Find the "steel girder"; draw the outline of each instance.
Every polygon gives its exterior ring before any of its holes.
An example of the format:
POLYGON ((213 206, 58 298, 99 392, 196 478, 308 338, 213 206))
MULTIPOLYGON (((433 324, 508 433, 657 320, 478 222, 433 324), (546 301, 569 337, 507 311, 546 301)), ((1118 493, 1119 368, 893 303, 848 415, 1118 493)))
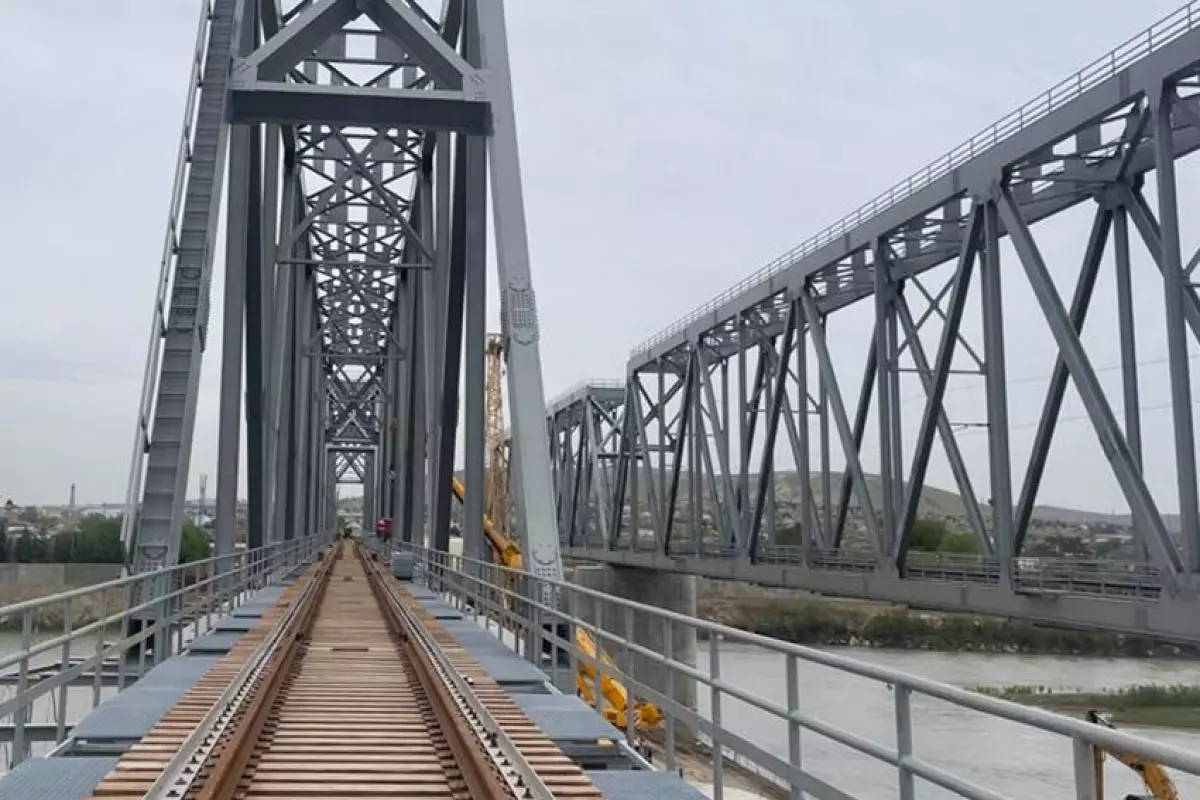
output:
MULTIPOLYGON (((1198 588, 1200 545, 1188 340, 1200 336, 1200 304, 1190 279, 1200 253, 1185 262, 1180 246, 1174 164, 1200 146, 1200 33, 1189 16, 1176 15, 1039 99, 637 348, 631 356, 619 419, 616 468, 605 500, 612 523, 606 540, 577 539, 577 518, 560 514, 561 533, 572 557, 788 585, 839 594, 1200 639, 1198 588), (1076 389, 1128 505, 1145 564, 1051 564, 1023 557, 1022 550, 1069 379, 1076 389), (1129 259, 1130 221, 1156 264, 1164 290, 1181 535, 1170 535, 1143 475, 1129 259), (1004 315, 1000 292, 1004 280, 1027 283, 1059 351, 1028 465, 1015 473, 1010 453, 1004 315), (978 556, 956 559, 909 552, 914 523, 933 447, 940 445, 962 499, 964 524, 974 535, 978 556), (1117 279, 1124 418, 1119 420, 1080 337, 1105 251, 1110 250, 1117 279), (1081 204, 1093 215, 1072 299, 1064 303, 1047 269, 1032 225, 1081 204), (857 386, 836 369, 832 349, 840 310, 869 298, 873 332, 857 386), (947 383, 962 373, 983 377, 986 400, 973 420, 953 419, 945 401, 947 383), (916 374, 924 397, 907 454, 899 382, 902 373, 916 374), (987 428, 987 470, 973 475, 962 456, 958 433, 967 425, 987 428), (777 465, 785 464, 802 476, 788 491, 789 519, 781 519, 777 465), (867 476, 861 456, 868 424, 877 430, 878 476, 867 476), (969 301, 979 304, 978 333, 963 322, 969 301), (1011 263, 1000 263, 1003 238, 1017 254, 1011 263), (1153 174, 1154 212, 1147 197, 1147 174, 1153 174)), ((561 497, 586 497, 602 487, 562 488, 586 477, 586 448, 554 449, 561 497)), ((551 412, 551 430, 565 430, 557 420, 588 417, 586 391, 551 412)))
MULTIPOLYGON (((216 553, 232 553, 241 423, 246 420, 249 545, 333 529, 338 483, 362 483, 366 522, 379 513, 394 516, 402 536, 447 545, 455 442, 464 436, 468 486, 483 486, 483 363, 487 238, 487 191, 491 186, 511 413, 516 513, 530 570, 554 580, 562 577, 543 409, 537 316, 530 274, 502 2, 449 0, 437 18, 414 0, 211 0, 202 16, 169 234, 152 336, 128 498, 127 531, 135 571, 151 570, 177 558, 221 190, 228 162, 228 201, 216 538, 216 553), (458 432, 459 383, 466 384, 466 430, 458 432)), ((468 494, 467 520, 482 523, 482 494, 468 494)))

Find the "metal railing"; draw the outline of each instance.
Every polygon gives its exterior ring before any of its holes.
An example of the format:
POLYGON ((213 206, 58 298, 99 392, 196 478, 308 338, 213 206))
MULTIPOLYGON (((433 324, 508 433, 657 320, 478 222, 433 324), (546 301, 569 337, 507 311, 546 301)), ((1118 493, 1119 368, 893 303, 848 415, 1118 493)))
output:
POLYGON ((737 284, 639 344, 630 353, 631 360, 644 356, 655 346, 752 288, 761 284, 882 212, 920 191, 1008 137, 1033 124, 1134 63, 1194 29, 1200 22, 1200 2, 1193 0, 1072 75, 987 127, 947 153, 875 197, 844 217, 770 262, 737 284))
MULTIPOLYGON (((1018 557, 1012 560, 1013 585, 1025 591, 1133 599, 1157 599, 1165 587, 1159 568, 1144 563, 1043 557, 1018 557)), ((999 585, 1002 573, 1002 559, 975 555, 909 551, 903 575, 908 579, 960 583, 999 585)), ((882 565, 874 553, 804 547, 793 545, 761 545, 754 559, 755 564, 792 566, 815 570, 854 573, 876 572, 882 565)), ((745 557, 744 551, 736 545, 722 542, 672 539, 669 554, 676 557, 691 556, 726 561, 745 557)), ((635 543, 634 551, 653 551, 657 546, 651 538, 635 543)), ((604 549, 603 543, 593 541, 586 544, 578 541, 575 546, 604 549)), ((628 536, 620 541, 627 548, 628 536)), ((562 546, 570 546, 564 536, 562 546)))
MULTIPOLYGON (((516 642, 526 641, 525 656, 536 663, 558 665, 560 652, 568 655, 572 672, 581 661, 620 680, 629 692, 629 703, 647 699, 665 712, 664 751, 666 769, 676 770, 683 735, 715 743, 711 755, 714 797, 722 798, 725 765, 735 762, 767 776, 791 796, 846 800, 854 795, 813 773, 801 760, 801 736, 822 738, 867 757, 869 761, 891 769, 900 799, 913 800, 918 781, 931 783, 956 797, 997 800, 1007 795, 934 763, 940 753, 915 751, 913 704, 932 700, 1055 737, 1068 748, 1058 782, 1072 786, 1078 800, 1098 800, 1094 762, 1098 750, 1116 750, 1159 763, 1178 775, 1200 777, 1200 754, 1072 718, 998 699, 834 653, 776 640, 564 582, 550 581, 487 563, 402 543, 399 548, 414 553, 418 578, 479 619, 514 632, 516 642), (801 665, 824 667, 889 688, 895 743, 886 743, 848 730, 802 709, 801 697, 813 697, 799 686, 801 665), (736 644, 782 659, 786 685, 785 702, 762 696, 762 684, 723 679, 723 649, 736 644), (722 725, 722 707, 747 707, 773 721, 785 737, 767 735, 771 742, 755 741, 722 725), (582 626, 617 660, 614 665, 600 664, 578 648, 565 626, 582 626), (690 651, 676 652, 680 630, 701 644, 690 651), (700 713, 685 687, 707 695, 707 713, 700 713), (542 604, 543 592, 560 598, 557 608, 542 604), (707 665, 707 670, 696 665, 698 650, 707 665), (604 620, 622 620, 623 625, 604 625, 604 620)), ((1040 774, 1035 779, 1041 786, 1048 776, 1040 774)), ((973 725, 959 732, 967 737, 973 725)))
POLYGON ((552 411, 556 410, 567 401, 593 388, 606 389, 623 389, 626 385, 625 381, 617 379, 586 379, 580 381, 553 397, 547 404, 547 410, 552 411))
POLYGON ((0 694, 0 722, 12 720, 6 731, 12 748, 6 767, 13 768, 31 755, 30 727, 38 729, 37 739, 61 744, 69 737, 71 686, 91 686, 90 708, 100 706, 102 685, 114 683, 119 691, 143 675, 147 669, 177 653, 203 629, 211 629, 213 617, 232 610, 258 590, 304 562, 330 538, 324 533, 266 545, 255 549, 133 575, 0 607, 0 629, 19 630, 19 649, 0 655, 0 681, 15 688, 9 695, 0 694), (33 725, 34 705, 46 698, 52 704, 53 736, 47 726, 33 725))

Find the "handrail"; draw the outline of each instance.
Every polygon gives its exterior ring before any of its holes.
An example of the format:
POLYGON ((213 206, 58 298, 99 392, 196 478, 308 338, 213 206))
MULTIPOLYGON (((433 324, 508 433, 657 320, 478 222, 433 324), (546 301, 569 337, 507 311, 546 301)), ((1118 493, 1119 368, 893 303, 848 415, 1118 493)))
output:
MULTIPOLYGON (((688 626, 711 641, 721 640, 749 645, 872 680, 1009 721, 1030 725, 1096 747, 1119 750, 1200 776, 1200 754, 1082 721, 941 683, 897 670, 801 645, 789 643, 593 590, 576 584, 517 573, 527 590, 517 595, 496 580, 487 578, 511 571, 501 566, 453 555, 454 563, 472 565, 470 569, 459 569, 452 574, 455 581, 478 583, 489 591, 509 594, 536 614, 562 617, 562 610, 541 604, 539 587, 548 585, 564 595, 562 608, 589 607, 566 602, 570 594, 680 625, 688 626)), ((622 646, 663 666, 717 689, 722 693, 786 719, 796 720, 795 713, 740 687, 711 678, 690 665, 672 659, 636 643, 621 642, 622 646)), ((450 555, 402 542, 400 547, 414 553, 422 563, 448 563, 450 555)), ((916 774, 940 772, 935 768, 914 759, 911 755, 896 757, 916 774)), ((884 753, 882 746, 848 733, 843 738, 852 739, 877 755, 884 753)), ((606 639, 617 642, 617 636, 573 617, 570 622, 584 625, 606 639)), ((831 725, 806 718, 800 724, 813 729, 831 725)), ((622 680, 632 680, 622 673, 622 680)))
POLYGON ((294 546, 299 541, 316 541, 327 534, 319 533, 297 539, 269 543, 256 549, 215 556, 205 559, 161 568, 141 573, 135 573, 108 581, 63 591, 53 594, 21 601, 0 607, 0 618, 16 615, 45 606, 58 604, 68 600, 107 590, 126 587, 138 582, 178 574, 222 561, 265 555, 294 546))
POLYGON ((1192 30, 1200 23, 1200 14, 1195 13, 1200 0, 1192 0, 1183 6, 1018 108, 991 124, 950 151, 773 260, 745 279, 643 341, 629 352, 631 360, 646 356, 653 347, 690 326, 694 322, 716 310, 747 290, 764 282, 890 207, 910 197, 1007 138, 1030 126, 1138 60, 1158 50, 1192 30))
POLYGON ((553 397, 547 404, 547 410, 552 411, 567 400, 592 388, 607 389, 622 389, 626 386, 625 381, 617 379, 583 379, 553 397))
POLYGON ((109 658, 118 654, 115 677, 119 690, 143 673, 150 653, 155 665, 182 646, 189 625, 198 636, 203 622, 210 625, 214 615, 232 609, 274 579, 301 564, 330 538, 323 532, 239 552, 114 579, 0 607, 0 619, 17 619, 21 621, 20 649, 0 657, 0 674, 15 682, 16 692, 0 698, 0 719, 13 718, 12 766, 31 755, 25 734, 38 701, 58 690, 53 712, 58 726, 55 741, 61 744, 67 737, 68 704, 74 695, 67 690, 79 680, 92 685, 91 708, 99 706, 109 658), (36 612, 50 608, 61 612, 61 623, 55 618, 51 628, 61 628, 60 634, 34 640, 36 612), (39 656, 61 652, 59 660, 47 665, 38 664, 39 656), (143 623, 131 631, 125 624, 135 618, 143 623))

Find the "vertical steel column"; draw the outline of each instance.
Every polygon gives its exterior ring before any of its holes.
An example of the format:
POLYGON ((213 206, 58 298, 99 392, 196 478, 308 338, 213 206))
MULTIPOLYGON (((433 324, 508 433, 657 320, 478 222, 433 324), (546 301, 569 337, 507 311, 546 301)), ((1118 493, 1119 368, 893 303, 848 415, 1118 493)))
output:
MULTIPOLYGON (((291 367, 295 342, 291 334, 294 329, 297 299, 291 271, 296 268, 289 260, 292 256, 293 247, 284 247, 275 266, 274 280, 271 347, 270 412, 271 419, 269 464, 273 470, 273 493, 270 541, 283 540, 291 504, 292 437, 291 433, 292 395, 307 388, 295 386, 295 375, 291 367)), ((298 221, 298 196, 303 192, 293 163, 285 168, 280 220, 279 241, 290 241, 294 226, 298 221)), ((269 238, 264 244, 272 244, 271 253, 275 248, 269 238)))
POLYGON ((1190 573, 1200 572, 1200 503, 1198 499, 1195 441, 1189 362, 1184 313, 1184 295, 1191 290, 1182 263, 1175 169, 1174 136, 1172 125, 1172 104, 1175 93, 1173 87, 1164 87, 1161 96, 1153 98, 1155 163, 1161 243, 1161 258, 1164 284, 1167 337, 1181 532, 1184 543, 1184 569, 1190 573))
MULTIPOLYGON (((290 438, 292 442, 291 491, 292 505, 287 526, 282 533, 281 539, 288 540, 312 531, 303 530, 305 523, 305 502, 308 479, 303 468, 309 458, 323 458, 325 451, 325 419, 321 424, 315 449, 310 452, 310 443, 305 433, 308 429, 312 403, 308 391, 315 374, 322 374, 325 368, 316 331, 318 315, 315 308, 315 278, 308 266, 295 266, 291 277, 294 282, 293 290, 296 300, 292 353, 293 385, 296 389, 290 399, 293 405, 291 415, 290 438)), ((319 519, 319 524, 324 525, 329 518, 327 513, 319 519)))
POLYGON ((492 116, 492 130, 488 140, 497 265, 507 349, 512 461, 521 474, 514 487, 520 492, 519 523, 526 541, 527 569, 537 577, 562 580, 563 572, 553 505, 553 491, 549 465, 549 443, 544 417, 545 395, 541 367, 536 302, 531 274, 503 3, 499 0, 471 3, 481 43, 481 62, 488 74, 488 95, 492 116))
POLYGON ((1012 485, 1006 381, 1007 377, 1004 346, 1004 326, 1001 289, 1001 264, 999 250, 999 218, 995 200, 990 200, 984 205, 984 245, 980 266, 980 276, 984 342, 986 404, 987 408, 993 539, 997 555, 1001 560, 1001 576, 1011 581, 1014 551, 1012 485))
POLYGON ((483 167, 472 161, 477 152, 466 135, 459 134, 455 142, 455 166, 451 254, 449 261, 448 300, 444 331, 445 359, 440 365, 441 383, 437 445, 437 470, 432 477, 435 502, 431 511, 433 527, 433 548, 440 551, 448 551, 452 496, 451 481, 453 474, 457 435, 462 348, 467 239, 466 215, 468 188, 471 172, 483 167))
MULTIPOLYGON (((1127 208, 1123 204, 1116 207, 1113 211, 1115 260, 1119 339, 1120 343, 1125 425, 1125 433, 1133 460, 1139 471, 1143 471, 1143 464, 1138 373, 1130 259, 1130 251, 1127 208)), ((1135 540, 1139 541, 1143 559, 1148 561, 1149 555, 1144 538, 1146 532, 1137 530, 1135 521, 1134 526, 1135 540)))
MULTIPOLYGON (((258 217, 257 196, 260 186, 257 174, 259 141, 255 124, 238 124, 231 127, 227 208, 225 274, 217 474, 214 523, 214 549, 217 556, 233 553, 238 487, 239 451, 240 447, 243 338, 246 308, 247 275, 251 268, 249 262, 261 259, 261 242, 249 240, 257 231, 257 224, 251 230, 251 216, 258 217)), ((235 52, 245 55, 252 51, 257 27, 257 0, 243 0, 243 19, 235 52)), ((229 567, 227 562, 217 567, 223 570, 229 567)))
MULTIPOLYGON (((831 481, 831 441, 829 421, 829 400, 830 396, 828 380, 824 372, 818 369, 818 390, 819 396, 818 419, 819 456, 821 468, 820 480, 823 509, 823 525, 825 537, 825 546, 831 548, 840 548, 842 524, 834 531, 833 501, 831 481)), ((806 328, 815 338, 818 328, 824 334, 825 319, 805 319, 806 328)), ((848 491, 850 487, 844 486, 843 491, 848 491)), ((847 482, 843 477, 843 486, 847 482)), ((874 350, 872 350, 872 364, 874 350)))
MULTIPOLYGON (((307 475, 298 475, 299 486, 303 487, 303 493, 292 500, 298 512, 297 526, 292 535, 307 535, 324 531, 321 522, 320 506, 324 476, 324 463, 321 456, 325 447, 325 433, 328 413, 327 380, 322 370, 312 369, 307 376, 307 383, 300 392, 307 396, 307 405, 308 424, 302 434, 305 459, 301 464, 308 464, 307 475)), ((303 298, 298 298, 297 302, 312 302, 303 298)), ((287 539, 287 531, 280 538, 287 539)), ((293 349, 299 346, 298 342, 293 349)))
POLYGON ((486 269, 487 233, 487 205, 486 138, 470 137, 467 141, 468 152, 464 204, 464 217, 465 351, 463 369, 463 379, 465 395, 464 438, 466 496, 463 505, 463 553, 482 562, 488 551, 483 536, 482 521, 484 512, 485 406, 485 362, 487 274, 486 269))
POLYGON ((390 440, 390 421, 394 412, 392 406, 392 395, 389 386, 394 365, 394 344, 390 340, 385 347, 386 357, 378 374, 380 396, 376 404, 376 413, 378 428, 376 432, 376 471, 373 483, 376 499, 376 512, 379 517, 394 517, 389 507, 391 497, 389 476, 390 462, 389 444, 390 440))
POLYGON ((893 449, 895 444, 893 416, 899 413, 899 409, 892 406, 891 378, 896 365, 892 362, 893 344, 888 335, 894 336, 894 303, 891 295, 892 287, 885 251, 887 244, 885 240, 877 240, 873 247, 875 322, 876 397, 879 427, 881 499, 882 547, 891 552, 893 540, 904 535, 897 528, 896 500, 897 484, 902 484, 902 473, 896 474, 893 449))
MULTIPOLYGON (((262 125, 254 124, 251 128, 250 161, 250 203, 246 213, 247 239, 245 274, 245 402, 247 450, 247 534, 249 547, 259 547, 263 541, 267 524, 267 474, 264 415, 265 397, 265 354, 267 346, 267 318, 264 312, 264 303, 270 292, 265 292, 262 225, 264 211, 262 169, 262 125)), ((247 27, 256 31, 258 27, 247 20, 247 27)))
MULTIPOLYGON (((737 371, 738 461, 737 488, 731 500, 736 503, 732 517, 736 522, 736 528, 731 533, 740 554, 748 551, 749 466, 752 428, 748 418, 747 395, 747 352, 749 345, 747 330, 747 322, 743 314, 738 313, 736 320, 738 334, 737 371)), ((724 431, 731 446, 733 426, 727 423, 724 431)))
MULTIPOLYGON (((391 324, 392 333, 405 357, 403 361, 395 362, 393 372, 390 377, 390 387, 396 399, 396 426, 390 431, 395 475, 391 488, 394 536, 405 542, 423 542, 423 535, 412 528, 413 517, 409 493, 412 489, 412 472, 414 468, 425 470, 424 458, 414 463, 409 439, 413 427, 410 423, 413 413, 411 392, 415 365, 424 363, 412 343, 412 324, 411 301, 413 271, 402 271, 397 277, 395 293, 395 308, 391 324)), ((424 505, 425 499, 422 495, 419 504, 424 505)), ((420 197, 415 201, 421 203, 420 197)))
POLYGON ((808 353, 808 327, 802 319, 796 319, 795 371, 798 388, 798 399, 795 407, 798 447, 797 469, 800 482, 800 518, 802 542, 807 548, 811 548, 814 542, 824 542, 823 536, 817 535, 815 512, 811 487, 811 454, 807 357, 808 353))
POLYGON ((700 455, 702 428, 702 417, 703 411, 700 395, 700 383, 705 377, 695 353, 698 344, 693 342, 689 356, 689 362, 691 369, 689 384, 686 390, 691 393, 692 400, 690 405, 691 423, 688 427, 689 510, 693 552, 699 554, 703 533, 700 523, 704 512, 703 483, 703 466, 700 455))
POLYGON ((281 129, 276 125, 264 125, 264 151, 260 247, 260 299, 261 317, 259 326, 262 332, 260 371, 262 378, 261 400, 263 421, 260 439, 262 445, 261 460, 263 467, 263 520, 261 534, 257 543, 253 543, 253 530, 248 532, 248 547, 256 547, 271 539, 275 520, 275 497, 276 465, 275 437, 279 408, 274 402, 275 392, 274 350, 276 333, 274 320, 276 300, 276 248, 281 200, 280 189, 281 129))
MULTIPOLYGON (((428 507, 429 519, 432 524, 436 502, 436 475, 440 474, 438 463, 438 448, 431 445, 439 438, 439 394, 442 383, 441 370, 445 360, 445 321, 448 305, 450 262, 453 244, 454 138, 448 131, 436 134, 432 175, 425 175, 427 190, 422 192, 424 214, 421 231, 427 241, 434 241, 434 270, 422 278, 422 313, 425 321, 423 338, 424 358, 421 369, 413 372, 420 376, 421 407, 423 411, 422 439, 432 443, 417 450, 418 463, 423 471, 420 481, 422 504, 428 507)), ((422 538, 425 526, 423 510, 420 525, 422 538)))
POLYGON ((378 488, 376 483, 377 467, 375 453, 368 453, 364 455, 363 498, 362 502, 363 514, 363 531, 369 530, 379 515, 377 506, 378 488))

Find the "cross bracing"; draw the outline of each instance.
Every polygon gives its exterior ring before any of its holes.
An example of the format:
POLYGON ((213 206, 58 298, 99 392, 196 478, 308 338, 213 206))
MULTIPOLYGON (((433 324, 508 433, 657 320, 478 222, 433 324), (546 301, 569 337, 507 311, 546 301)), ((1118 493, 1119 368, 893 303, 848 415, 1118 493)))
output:
POLYGON ((580 388, 549 410, 561 534, 570 556, 778 584, 948 609, 964 609, 1200 639, 1196 599, 1200 569, 1194 418, 1189 351, 1200 339, 1200 306, 1191 277, 1200 258, 1182 250, 1176 170, 1200 144, 1200 13, 1190 4, 633 350, 620 403, 597 404, 604 387, 580 388), (1139 556, 1137 562, 1070 564, 1030 558, 1025 543, 1069 386, 1075 391, 1128 509, 1139 556), (1056 358, 1042 398, 1029 457, 1013 455, 1009 406, 1008 335, 1028 324, 1045 324, 1056 358), (975 555, 933 557, 910 546, 933 454, 947 463, 975 555), (1143 442, 1137 342, 1149 325, 1165 325, 1172 438, 1167 444, 1143 442), (1106 392, 1083 336, 1098 277, 1105 273, 1115 286, 1118 323, 1102 333, 1117 340, 1121 387, 1106 392), (1052 278, 1039 223, 1069 212, 1090 217, 1083 236, 1077 238, 1070 286, 1052 278), (1150 490, 1144 466, 1150 457, 1169 462, 1180 511, 1178 532, 1167 525, 1162 498, 1150 490), (871 334, 857 367, 835 353, 839 332, 864 323, 871 334), (1132 302, 1131 280, 1157 284, 1157 313, 1139 318, 1132 302), (971 379, 982 385, 981 401, 969 409, 946 402, 951 385, 971 379), (1032 317, 1004 308, 1005 287, 1019 286, 1033 298, 1032 317), (962 455, 967 430, 987 438, 981 464, 962 455), (776 473, 783 468, 799 475, 782 498, 776 473), (1134 275, 1131 247, 1145 250, 1147 270, 1134 275), (902 401, 901 385, 920 398, 914 406, 902 401), (872 438, 871 475, 865 461, 867 434, 872 438))
MULTIPOLYGON (((561 576, 546 435, 535 301, 531 283, 502 3, 452 0, 432 10, 412 0, 206 0, 203 7, 155 315, 129 489, 126 531, 134 571, 150 571, 177 558, 201 361, 213 338, 206 329, 221 197, 226 196, 219 462, 214 543, 218 554, 232 552, 241 426, 245 420, 249 545, 332 529, 339 483, 362 484, 365 520, 393 516, 399 538, 448 543, 453 461, 459 436, 465 441, 467 484, 482 487, 487 194, 490 189, 511 414, 516 517, 532 570, 550 578, 561 576)), ((481 536, 482 496, 467 495, 467 535, 481 536)))

